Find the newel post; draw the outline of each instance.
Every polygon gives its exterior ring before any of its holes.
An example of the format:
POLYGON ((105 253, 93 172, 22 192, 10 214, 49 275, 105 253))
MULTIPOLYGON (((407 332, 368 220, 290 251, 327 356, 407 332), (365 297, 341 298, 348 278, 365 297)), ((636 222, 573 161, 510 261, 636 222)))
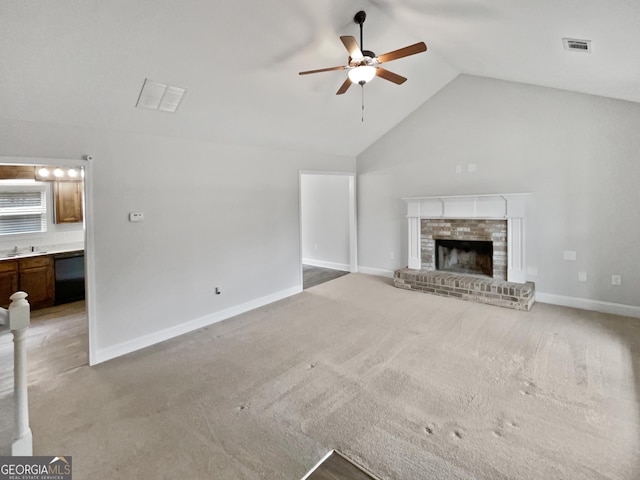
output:
POLYGON ((12 446, 12 456, 29 456, 33 455, 32 434, 29 424, 28 395, 27 382, 27 356, 26 333, 30 323, 30 305, 26 299, 27 295, 25 292, 16 292, 10 298, 12 302, 9 307, 9 327, 13 334, 14 348, 14 390, 15 412, 15 436, 12 446))

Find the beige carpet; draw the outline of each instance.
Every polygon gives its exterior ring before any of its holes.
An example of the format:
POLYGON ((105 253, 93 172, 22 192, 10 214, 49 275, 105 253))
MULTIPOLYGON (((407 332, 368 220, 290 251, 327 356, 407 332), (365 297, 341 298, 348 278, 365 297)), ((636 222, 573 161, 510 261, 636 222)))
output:
POLYGON ((74 479, 299 479, 334 447, 383 479, 640 479, 640 320, 536 304, 532 312, 521 312, 396 289, 385 279, 353 274, 310 289, 294 297, 96 367, 84 367, 32 386, 30 395, 35 454, 73 455, 74 479))

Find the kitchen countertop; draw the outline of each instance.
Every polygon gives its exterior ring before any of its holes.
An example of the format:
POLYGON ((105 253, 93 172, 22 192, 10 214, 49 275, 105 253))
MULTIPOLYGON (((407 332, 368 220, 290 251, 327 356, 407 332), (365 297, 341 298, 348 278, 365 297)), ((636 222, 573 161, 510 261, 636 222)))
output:
POLYGON ((25 247, 19 248, 17 256, 14 254, 13 249, 10 250, 0 251, 0 261, 11 260, 46 255, 51 255, 61 253, 84 250, 84 242, 74 242, 72 243, 36 246, 36 250, 33 252, 30 251, 30 247, 25 247))

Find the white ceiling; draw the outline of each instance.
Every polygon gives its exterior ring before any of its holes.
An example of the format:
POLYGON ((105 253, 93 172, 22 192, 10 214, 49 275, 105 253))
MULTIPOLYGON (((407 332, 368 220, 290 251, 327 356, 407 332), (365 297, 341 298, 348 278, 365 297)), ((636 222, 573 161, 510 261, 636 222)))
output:
POLYGON ((534 0, 278 0, 266 1, 231 0, 63 0, 52 2, 37 0, 4 0, 0 6, 0 115, 5 118, 85 126, 200 139, 357 155, 459 74, 464 73, 552 87, 640 102, 640 63, 636 45, 640 42, 640 2, 636 0, 534 0), (365 87, 365 122, 360 121, 361 88, 355 85, 343 96, 334 95, 347 73, 339 71, 299 77, 298 71, 341 65, 348 59, 339 35, 360 35, 352 17, 360 8, 367 11, 363 46, 380 54, 423 40, 430 50, 386 65, 389 69, 410 79, 401 87, 377 78, 365 87), (134 108, 145 78, 188 89, 176 115, 134 108), (593 52, 587 55, 563 50, 562 36, 592 40, 593 52))

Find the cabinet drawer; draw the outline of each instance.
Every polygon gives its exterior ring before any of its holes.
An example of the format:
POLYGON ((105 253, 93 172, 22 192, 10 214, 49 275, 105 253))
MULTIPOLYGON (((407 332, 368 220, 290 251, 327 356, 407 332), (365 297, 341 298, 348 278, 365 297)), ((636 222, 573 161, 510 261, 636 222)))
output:
POLYGON ((50 256, 38 256, 36 257, 32 257, 20 259, 19 262, 20 269, 26 269, 47 266, 53 266, 53 258, 50 256))
POLYGON ((0 261, 0 272, 13 272, 18 270, 18 261, 16 260, 6 260, 4 261, 0 261))

